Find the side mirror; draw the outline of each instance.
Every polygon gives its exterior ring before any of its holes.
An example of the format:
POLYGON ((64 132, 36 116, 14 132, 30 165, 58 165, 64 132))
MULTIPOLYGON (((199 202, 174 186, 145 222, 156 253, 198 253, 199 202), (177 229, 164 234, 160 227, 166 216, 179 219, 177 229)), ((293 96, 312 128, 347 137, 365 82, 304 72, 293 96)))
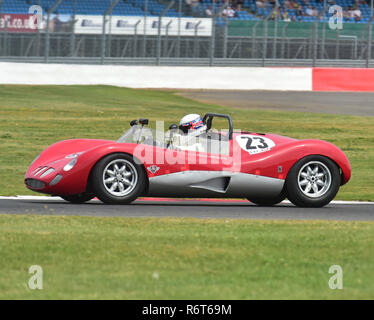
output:
POLYGON ((131 127, 137 125, 138 123, 138 121, 136 120, 134 120, 130 122, 130 125, 131 127))
POLYGON ((178 129, 178 126, 175 124, 173 124, 169 126, 169 130, 174 130, 178 129))
POLYGON ((140 121, 139 122, 142 126, 147 125, 149 124, 149 120, 148 119, 144 119, 142 118, 138 120, 140 121))

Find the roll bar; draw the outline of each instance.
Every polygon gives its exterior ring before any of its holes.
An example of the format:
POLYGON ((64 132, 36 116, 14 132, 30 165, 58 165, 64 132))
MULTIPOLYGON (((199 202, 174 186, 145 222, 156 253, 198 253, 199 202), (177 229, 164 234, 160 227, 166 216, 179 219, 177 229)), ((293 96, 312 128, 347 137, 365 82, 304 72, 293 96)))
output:
POLYGON ((232 140, 233 132, 233 123, 232 118, 228 115, 224 114, 212 113, 208 113, 204 115, 203 121, 207 126, 207 130, 209 130, 212 128, 213 118, 215 117, 224 118, 228 120, 229 124, 229 140, 232 140))

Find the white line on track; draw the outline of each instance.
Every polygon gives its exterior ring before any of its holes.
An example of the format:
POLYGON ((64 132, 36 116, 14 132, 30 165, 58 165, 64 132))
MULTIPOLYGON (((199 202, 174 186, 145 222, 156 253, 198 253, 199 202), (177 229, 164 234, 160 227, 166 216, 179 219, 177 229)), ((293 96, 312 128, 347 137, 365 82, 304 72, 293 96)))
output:
MULTIPOLYGON (((14 196, 8 197, 4 196, 0 196, 0 200, 33 200, 50 201, 63 200, 59 197, 38 196, 24 196, 20 195, 18 196, 14 196)), ((374 205, 374 202, 354 201, 333 201, 330 203, 334 204, 351 205, 357 205, 361 204, 368 205, 374 205)), ((291 203, 287 200, 286 200, 282 202, 287 204, 291 203)), ((173 200, 169 201, 173 203, 173 200)), ((231 200, 227 200, 228 203, 231 200)), ((162 202, 162 198, 160 201, 162 202)), ((154 201, 153 198, 152 201, 154 201)), ((198 201, 200 200, 195 200, 198 201)))

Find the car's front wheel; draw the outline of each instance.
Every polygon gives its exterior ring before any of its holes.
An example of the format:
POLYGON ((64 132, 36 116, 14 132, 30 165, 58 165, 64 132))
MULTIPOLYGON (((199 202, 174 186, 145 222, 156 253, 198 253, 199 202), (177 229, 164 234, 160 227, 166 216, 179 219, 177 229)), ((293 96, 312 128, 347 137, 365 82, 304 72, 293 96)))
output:
POLYGON ((146 179, 144 170, 140 165, 135 163, 130 155, 117 153, 109 155, 99 161, 95 166, 92 172, 92 185, 94 192, 101 201, 108 204, 128 204, 135 200, 140 194, 142 194, 145 188, 146 179))
POLYGON ((286 182, 287 197, 294 205, 302 207, 323 207, 332 201, 338 192, 341 182, 341 178, 338 166, 331 160, 325 157, 317 155, 312 155, 299 160, 291 169, 287 177, 286 182))

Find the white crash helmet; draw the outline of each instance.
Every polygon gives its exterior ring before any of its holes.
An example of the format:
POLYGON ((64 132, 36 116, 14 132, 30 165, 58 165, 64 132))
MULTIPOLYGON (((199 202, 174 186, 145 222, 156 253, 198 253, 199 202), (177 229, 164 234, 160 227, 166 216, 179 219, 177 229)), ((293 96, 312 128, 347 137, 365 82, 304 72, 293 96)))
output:
POLYGON ((179 125, 179 128, 183 133, 188 134, 194 136, 204 133, 207 129, 207 127, 203 120, 201 116, 197 114, 188 114, 182 118, 179 125))

